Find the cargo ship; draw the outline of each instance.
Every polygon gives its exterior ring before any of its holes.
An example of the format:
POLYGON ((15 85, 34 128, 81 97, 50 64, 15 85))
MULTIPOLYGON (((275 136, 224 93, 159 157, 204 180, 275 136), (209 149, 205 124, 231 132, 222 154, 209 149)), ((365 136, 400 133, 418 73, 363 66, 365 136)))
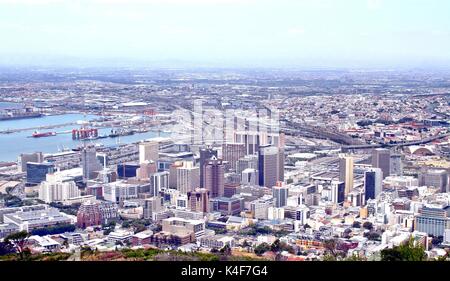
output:
POLYGON ((120 130, 116 130, 112 129, 109 135, 110 138, 113 138, 123 136, 133 135, 135 132, 131 130, 126 130, 124 129, 120 130))
POLYGON ((36 131, 32 134, 32 137, 36 138, 45 137, 56 136, 56 132, 41 132, 43 133, 36 131))
POLYGON ((43 114, 41 113, 17 113, 15 114, 9 113, 7 114, 0 114, 0 121, 14 120, 32 118, 38 118, 43 116, 43 114))

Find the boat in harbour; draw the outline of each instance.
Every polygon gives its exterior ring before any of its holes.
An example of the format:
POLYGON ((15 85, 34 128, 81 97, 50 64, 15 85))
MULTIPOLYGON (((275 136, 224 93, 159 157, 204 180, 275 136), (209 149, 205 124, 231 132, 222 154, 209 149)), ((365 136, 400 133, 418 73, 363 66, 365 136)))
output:
POLYGON ((33 138, 48 137, 52 136, 56 136, 56 132, 41 132, 35 131, 32 135, 33 138))

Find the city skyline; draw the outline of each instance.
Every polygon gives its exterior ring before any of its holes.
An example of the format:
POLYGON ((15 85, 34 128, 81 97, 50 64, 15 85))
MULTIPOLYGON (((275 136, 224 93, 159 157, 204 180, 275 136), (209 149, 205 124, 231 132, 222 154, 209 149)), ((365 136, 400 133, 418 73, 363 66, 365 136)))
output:
MULTIPOLYGON (((138 261, 170 261, 169 269, 143 266, 152 273, 162 273, 165 279, 238 277, 266 279, 279 276, 281 270, 292 276, 303 276, 310 265, 315 276, 322 276, 322 264, 315 269, 315 261, 426 261, 427 269, 450 259, 450 32, 449 3, 444 1, 404 0, 277 0, 0 0, 0 153, 0 261, 132 261, 134 267, 138 261), (288 263, 279 271, 279 261, 303 261, 295 264, 288 263), (257 261, 241 266, 240 261, 257 261)), ((337 271, 325 265, 335 277, 346 276, 358 266, 347 269, 342 262, 337 271)), ((136 270, 120 270, 116 271, 128 279, 136 270)), ((43 272, 64 277, 70 270, 58 275, 53 268, 43 272)), ((104 277, 106 270, 96 265, 95 270, 104 277)))

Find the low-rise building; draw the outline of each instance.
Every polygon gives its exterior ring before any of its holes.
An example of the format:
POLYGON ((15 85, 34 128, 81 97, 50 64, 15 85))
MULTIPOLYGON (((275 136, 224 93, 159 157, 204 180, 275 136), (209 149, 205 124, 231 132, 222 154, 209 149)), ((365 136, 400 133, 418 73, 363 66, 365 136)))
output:
POLYGON ((202 237, 199 239, 199 243, 201 247, 220 249, 227 245, 231 247, 235 247, 235 240, 232 236, 220 235, 210 235, 202 237))
POLYGON ((19 231, 25 231, 30 232, 34 229, 47 227, 54 226, 60 224, 71 224, 75 222, 75 218, 74 217, 61 212, 55 208, 49 208, 45 209, 37 210, 18 211, 14 213, 4 214, 4 222, 16 225, 19 229, 19 231))

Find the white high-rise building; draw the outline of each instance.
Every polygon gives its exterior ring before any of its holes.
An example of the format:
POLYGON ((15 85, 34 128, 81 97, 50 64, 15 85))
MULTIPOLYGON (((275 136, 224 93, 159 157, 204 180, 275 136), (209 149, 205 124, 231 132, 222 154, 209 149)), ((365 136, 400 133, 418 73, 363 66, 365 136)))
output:
POLYGON ((344 202, 346 197, 345 194, 345 183, 342 181, 332 181, 331 184, 331 201, 336 204, 340 204, 344 202))
POLYGON ((354 164, 353 157, 349 156, 341 155, 338 157, 340 158, 339 167, 339 181, 343 181, 345 184, 345 196, 347 196, 353 188, 354 184, 354 178, 353 174, 354 164))
POLYGON ((156 163, 159 157, 159 143, 154 141, 150 141, 148 142, 143 142, 139 144, 139 163, 143 163, 147 161, 152 161, 156 163))
POLYGON ((251 185, 255 186, 258 185, 258 170, 250 168, 249 168, 242 171, 241 182, 241 184, 246 185, 251 185))
POLYGON ((270 207, 268 209, 268 219, 271 220, 283 220, 284 218, 284 208, 270 207))
POLYGON ((150 175, 150 180, 151 188, 150 192, 152 196, 158 196, 159 192, 163 189, 165 189, 169 187, 169 172, 165 171, 156 173, 150 175))
POLYGON ((177 190, 178 190, 183 194, 187 194, 187 192, 192 191, 200 185, 200 171, 199 167, 195 167, 193 163, 194 162, 187 161, 183 162, 183 166, 179 167, 176 169, 177 177, 177 190))
POLYGON ((77 197, 81 195, 79 190, 74 181, 65 179, 58 176, 54 174, 48 174, 45 182, 44 180, 40 185, 39 192, 39 199, 47 203, 62 201, 72 198, 77 197))

